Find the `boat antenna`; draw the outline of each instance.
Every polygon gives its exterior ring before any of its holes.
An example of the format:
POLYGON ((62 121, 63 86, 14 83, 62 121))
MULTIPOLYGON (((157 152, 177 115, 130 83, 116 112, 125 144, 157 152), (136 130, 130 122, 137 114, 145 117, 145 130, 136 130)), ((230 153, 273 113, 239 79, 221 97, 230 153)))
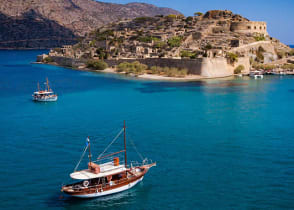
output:
POLYGON ((125 119, 124 122, 124 143, 125 157, 125 168, 127 168, 127 157, 126 142, 126 130, 125 119))
POLYGON ((87 140, 89 152, 89 160, 91 166, 91 155, 90 144, 90 140, 88 136, 87 140))

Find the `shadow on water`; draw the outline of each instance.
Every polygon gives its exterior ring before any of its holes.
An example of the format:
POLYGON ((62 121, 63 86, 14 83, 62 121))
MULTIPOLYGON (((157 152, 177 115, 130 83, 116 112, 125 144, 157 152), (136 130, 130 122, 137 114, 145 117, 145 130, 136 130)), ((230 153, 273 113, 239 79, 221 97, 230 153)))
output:
POLYGON ((219 88, 236 87, 241 87, 248 86, 248 83, 229 81, 212 81, 214 82, 208 81, 193 81, 189 82, 153 82, 143 83, 141 88, 134 88, 137 90, 141 92, 142 93, 150 93, 169 92, 179 90, 189 91, 193 91, 200 90, 199 88, 203 87, 208 88, 213 92, 218 92, 216 91, 221 89, 219 88))
POLYGON ((127 205, 133 204, 135 203, 137 198, 138 198, 144 195, 141 194, 148 194, 150 190, 151 189, 145 186, 143 191, 143 183, 141 183, 129 190, 111 195, 95 198, 85 199, 72 197, 62 194, 52 196, 47 202, 47 206, 50 208, 62 207, 68 209, 77 209, 81 208, 86 209, 101 209, 110 208, 112 209, 120 207, 120 208, 127 205))
POLYGON ((7 65, 3 65, 1 66, 8 67, 13 67, 11 68, 18 67, 31 67, 31 64, 5 64, 7 65))
POLYGON ((194 88, 203 86, 206 83, 202 81, 195 81, 191 82, 151 82, 143 83, 141 88, 134 88, 137 90, 141 92, 142 93, 154 93, 163 92, 176 91, 178 87, 179 88, 187 90, 188 89, 194 90, 194 88))

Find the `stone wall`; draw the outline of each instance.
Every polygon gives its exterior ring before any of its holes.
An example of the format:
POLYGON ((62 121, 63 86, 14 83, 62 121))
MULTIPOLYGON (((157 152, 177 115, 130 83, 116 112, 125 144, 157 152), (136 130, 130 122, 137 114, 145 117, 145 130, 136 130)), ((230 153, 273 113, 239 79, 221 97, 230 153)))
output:
POLYGON ((250 61, 249 57, 239 57, 237 62, 236 62, 232 65, 230 65, 228 64, 227 68, 229 72, 233 74, 234 71, 236 67, 240 66, 238 65, 242 65, 244 66, 244 70, 241 72, 244 74, 249 74, 250 72, 251 64, 250 66, 250 61))
POLYGON ((215 77, 225 77, 233 75, 233 71, 232 71, 228 68, 227 59, 222 57, 218 57, 220 58, 203 58, 201 65, 201 76, 210 78, 215 77))
POLYGON ((68 67, 78 67, 84 65, 85 65, 85 61, 77 59, 65 57, 59 56, 51 56, 52 60, 57 64, 61 66, 68 67))
POLYGON ((258 33, 266 35, 268 35, 267 29, 267 25, 266 22, 250 21, 246 22, 242 21, 243 22, 232 22, 231 25, 231 30, 232 32, 247 33, 258 33))
MULTIPOLYGON (((136 59, 129 59, 107 60, 104 61, 110 66, 115 66, 123 62, 131 62, 138 61, 141 63, 148 65, 149 68, 153 66, 168 67, 184 68, 188 69, 188 73, 194 75, 198 75, 209 78, 216 77, 222 77, 231 76, 233 73, 233 69, 228 66, 226 58, 221 57, 217 58, 209 58, 187 59, 180 59, 158 58, 136 59)), ((85 65, 85 61, 76 59, 63 57, 54 56, 50 58, 52 58, 55 63, 61 66, 73 67, 77 67, 85 65)), ((249 63, 249 58, 248 61, 249 63)))
POLYGON ((138 61, 146 65, 150 68, 153 66, 168 67, 184 68, 188 69, 188 73, 191 74, 197 75, 201 75, 201 73, 202 59, 180 59, 160 58, 147 58, 145 59, 127 59, 109 60, 105 60, 106 64, 107 62, 109 66, 114 66, 119 64, 123 62, 131 62, 138 61))

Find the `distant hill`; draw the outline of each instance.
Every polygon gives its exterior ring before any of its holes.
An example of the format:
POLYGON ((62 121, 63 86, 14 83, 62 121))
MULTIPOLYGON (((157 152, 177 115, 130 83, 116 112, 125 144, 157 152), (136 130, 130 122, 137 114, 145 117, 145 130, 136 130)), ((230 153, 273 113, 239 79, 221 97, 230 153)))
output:
POLYGON ((5 0, 0 0, 0 48, 50 48, 60 46, 64 44, 71 44, 75 43, 77 38, 84 35, 88 32, 108 23, 120 20, 144 16, 149 16, 175 14, 180 14, 178 11, 167 8, 160 8, 150 4, 140 3, 120 4, 104 3, 91 0, 5 0))

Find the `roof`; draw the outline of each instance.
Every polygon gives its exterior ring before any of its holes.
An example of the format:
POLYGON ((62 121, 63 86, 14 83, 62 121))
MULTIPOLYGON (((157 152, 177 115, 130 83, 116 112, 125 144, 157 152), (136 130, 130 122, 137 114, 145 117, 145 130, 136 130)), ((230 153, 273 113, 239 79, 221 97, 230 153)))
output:
POLYGON ((100 166, 100 173, 96 174, 92 172, 88 169, 83 170, 71 173, 70 176, 72 179, 76 179, 81 180, 97 178, 104 177, 111 175, 120 173, 126 171, 126 169, 124 165, 120 165, 116 166, 113 165, 113 162, 107 162, 109 163, 105 163, 98 166, 100 166))

